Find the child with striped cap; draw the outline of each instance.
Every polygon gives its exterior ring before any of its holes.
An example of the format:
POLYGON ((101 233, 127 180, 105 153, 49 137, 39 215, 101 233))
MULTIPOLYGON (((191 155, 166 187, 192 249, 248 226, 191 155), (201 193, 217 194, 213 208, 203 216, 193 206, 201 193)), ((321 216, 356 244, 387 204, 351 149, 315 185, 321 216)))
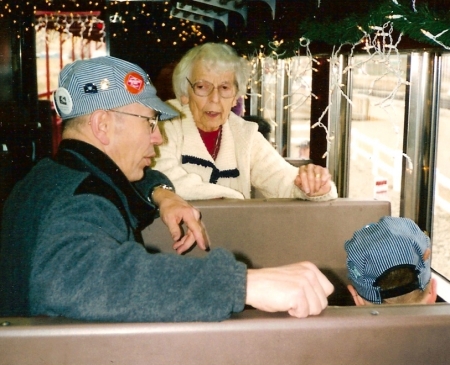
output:
POLYGON ((367 225, 354 233, 352 238, 344 243, 347 254, 347 261, 348 277, 351 283, 348 287, 356 305, 385 304, 425 304, 434 303, 437 297, 436 282, 431 276, 431 257, 430 240, 412 220, 405 218, 387 216, 380 219, 379 222, 367 225))

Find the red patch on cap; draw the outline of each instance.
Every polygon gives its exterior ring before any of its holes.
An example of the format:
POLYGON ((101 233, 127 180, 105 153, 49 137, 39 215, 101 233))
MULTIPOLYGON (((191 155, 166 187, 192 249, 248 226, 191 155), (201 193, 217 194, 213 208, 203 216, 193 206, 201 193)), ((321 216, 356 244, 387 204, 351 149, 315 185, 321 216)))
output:
POLYGON ((139 74, 135 72, 130 72, 125 76, 124 83, 128 92, 129 92, 133 94, 137 94, 141 92, 144 88, 145 84, 143 77, 139 74))

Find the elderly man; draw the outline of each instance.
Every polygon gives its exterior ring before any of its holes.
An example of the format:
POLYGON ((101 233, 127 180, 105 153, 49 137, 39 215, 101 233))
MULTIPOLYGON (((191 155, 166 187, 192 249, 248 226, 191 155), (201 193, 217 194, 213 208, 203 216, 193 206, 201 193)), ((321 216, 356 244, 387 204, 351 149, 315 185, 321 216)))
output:
POLYGON ((66 66, 60 74, 59 86, 54 95, 55 108, 64 120, 63 138, 55 159, 41 160, 15 188, 5 204, 0 261, 0 316, 28 315, 63 316, 86 320, 115 321, 216 321, 228 318, 231 313, 243 310, 245 304, 267 311, 288 311, 292 316, 303 317, 319 313, 327 306, 327 297, 333 290, 332 285, 313 264, 306 262, 270 269, 249 270, 224 249, 214 249, 204 258, 192 258, 174 254, 148 253, 140 242, 140 231, 159 215, 168 227, 174 241, 173 248, 179 255, 195 244, 207 251, 209 243, 199 212, 174 193, 172 184, 163 174, 148 168, 155 154, 154 146, 163 143, 157 122, 173 117, 175 113, 156 96, 156 92, 143 70, 137 66, 113 57, 102 57, 96 59, 77 61, 66 66))

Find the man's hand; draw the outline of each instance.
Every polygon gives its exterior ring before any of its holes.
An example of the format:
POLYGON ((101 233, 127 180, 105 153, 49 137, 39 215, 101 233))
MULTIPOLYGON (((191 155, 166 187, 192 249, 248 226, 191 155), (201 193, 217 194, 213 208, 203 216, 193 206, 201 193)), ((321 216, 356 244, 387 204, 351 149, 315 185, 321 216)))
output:
POLYGON ((167 226, 174 241, 173 248, 177 253, 181 254, 189 249, 193 245, 197 243, 200 248, 204 250, 209 249, 209 239, 204 225, 202 221, 200 212, 172 191, 159 188, 152 193, 152 199, 159 208, 160 212, 160 217, 167 226), (186 232, 183 231, 182 227, 183 223, 186 227, 186 232))
POLYGON ((319 269, 313 264, 309 262, 301 262, 295 264, 273 268, 251 269, 247 270, 247 289, 246 304, 250 305, 258 309, 269 312, 286 311, 292 316, 302 318, 312 315, 316 315, 322 312, 326 307, 328 303, 327 298, 333 291, 334 287, 319 269))
POLYGON ((299 167, 299 172, 294 182, 296 186, 309 196, 320 196, 325 194, 329 192, 331 188, 331 176, 327 168, 322 167, 318 165, 308 164, 299 167))

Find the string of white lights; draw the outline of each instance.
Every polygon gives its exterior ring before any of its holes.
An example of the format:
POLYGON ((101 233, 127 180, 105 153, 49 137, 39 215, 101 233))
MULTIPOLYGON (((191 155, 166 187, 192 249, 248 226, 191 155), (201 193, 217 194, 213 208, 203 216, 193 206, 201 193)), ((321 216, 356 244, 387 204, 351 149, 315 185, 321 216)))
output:
POLYGON ((447 32, 450 29, 446 29, 440 33, 436 35, 431 34, 430 32, 423 29, 421 29, 421 31, 424 35, 432 40, 444 48, 448 50, 450 50, 450 47, 444 44, 437 39, 439 37, 443 34, 447 32))
MULTIPOLYGON (((306 57, 295 56, 286 60, 285 65, 286 74, 291 81, 291 87, 290 94, 285 95, 283 99, 287 99, 289 103, 284 106, 284 109, 288 109, 291 113, 305 105, 311 97, 318 98, 312 91, 310 77, 311 73, 316 70, 313 66, 313 64, 318 62, 312 55, 310 48, 310 41, 306 39, 302 38, 299 41, 299 46, 305 49, 306 57)), ((301 54, 300 50, 298 50, 297 54, 301 54)))
MULTIPOLYGON (((342 72, 343 75, 353 70, 353 74, 358 72, 373 78, 368 89, 368 95, 372 95, 376 84, 382 82, 388 76, 390 81, 395 80, 391 90, 388 90, 386 96, 382 97, 380 101, 374 103, 373 106, 378 107, 389 116, 393 107, 393 103, 401 87, 409 86, 409 82, 405 79, 405 75, 400 63, 400 53, 398 50, 398 46, 402 38, 401 32, 395 40, 393 36, 393 25, 390 21, 380 26, 375 26, 371 27, 373 32, 367 32, 359 26, 359 30, 364 34, 360 42, 364 44, 363 48, 366 52, 366 57, 353 57, 353 52, 357 44, 353 44, 349 57, 352 62, 347 65, 342 72), (383 65, 384 72, 380 75, 369 75, 367 71, 367 66, 373 63, 383 65)), ((339 47, 337 52, 333 52, 330 59, 331 66, 330 85, 330 92, 339 91, 349 104, 353 106, 353 102, 342 90, 338 61, 340 53, 339 47)), ((402 150, 402 130, 395 124, 394 119, 390 119, 397 142, 395 144, 398 150, 402 150)), ((407 171, 412 173, 413 167, 411 158, 405 154, 402 154, 407 162, 407 171)), ((332 105, 331 101, 327 108, 321 116, 323 118, 332 105)), ((314 126, 324 127, 320 119, 314 126)), ((327 139, 329 143, 332 139, 328 135, 327 130, 327 139)))

